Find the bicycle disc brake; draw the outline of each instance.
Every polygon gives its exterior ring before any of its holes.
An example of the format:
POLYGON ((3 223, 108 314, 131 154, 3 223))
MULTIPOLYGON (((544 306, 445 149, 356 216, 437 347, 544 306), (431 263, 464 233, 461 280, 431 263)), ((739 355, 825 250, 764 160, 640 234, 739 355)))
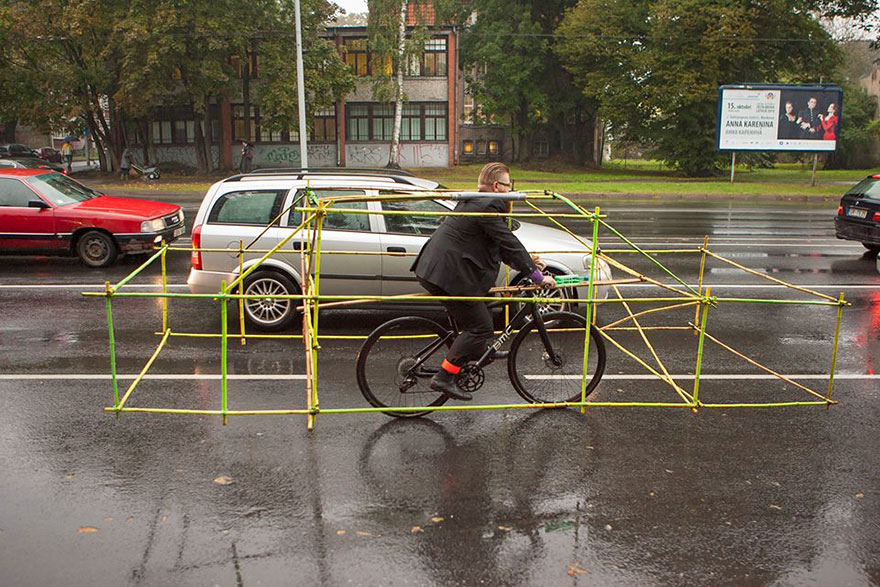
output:
POLYGON ((485 381, 485 377, 483 369, 473 362, 469 362, 462 368, 456 378, 456 383, 459 388, 468 392, 474 392, 480 389, 485 381))

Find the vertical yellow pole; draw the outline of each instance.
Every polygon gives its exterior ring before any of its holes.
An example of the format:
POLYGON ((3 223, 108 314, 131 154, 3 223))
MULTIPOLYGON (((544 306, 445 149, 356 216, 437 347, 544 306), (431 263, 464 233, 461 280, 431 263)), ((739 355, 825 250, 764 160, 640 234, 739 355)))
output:
POLYGON ((222 420, 224 427, 227 423, 227 409, 228 405, 227 400, 227 337, 228 333, 227 316, 227 290, 226 281, 221 281, 221 294, 220 298, 221 310, 221 410, 223 414, 222 420))
MULTIPOLYGON (((588 289, 588 297, 589 301, 586 307, 586 319, 582 377, 581 402, 585 402, 589 352, 592 315, 595 305, 593 301, 596 264, 598 247, 597 248, 598 230, 599 225, 598 218, 600 210, 597 206, 594 211, 593 224, 593 231, 591 253, 591 262, 588 289)), ((580 407, 581 414, 585 414, 585 406, 580 407)))
MULTIPOLYGON (((241 336, 240 343, 242 346, 246 345, 245 324, 245 320, 244 307, 245 301, 243 298, 239 298, 239 310, 240 332, 241 336)), ((239 275, 243 275, 243 240, 240 240, 239 245, 239 275)), ((238 291, 239 295, 243 295, 245 291, 243 285, 244 285, 243 280, 239 284, 238 291)))
POLYGON ((160 259, 161 269, 161 281, 163 297, 162 300, 162 332, 165 333, 168 327, 168 298, 164 296, 167 292, 167 282, 166 261, 167 247, 164 241, 161 241, 162 251, 160 259))
POLYGON ((693 396, 693 405, 692 409, 696 413, 699 402, 699 386, 703 353, 706 326, 709 304, 708 299, 711 295, 711 287, 707 287, 705 298, 698 307, 702 306, 702 319, 699 325, 699 338, 697 356, 697 361, 695 369, 695 374, 693 396))
MULTIPOLYGON (((701 255, 700 269, 698 279, 698 295, 702 295, 702 287, 704 275, 704 271, 706 256, 706 251, 708 243, 708 235, 705 235, 701 255)), ((694 322, 695 326, 699 327, 700 321, 700 305, 697 305, 695 309, 695 317, 694 322)))
POLYGON ((319 320, 319 302, 318 297, 320 294, 320 268, 321 262, 322 228, 325 214, 319 214, 316 219, 317 223, 316 232, 314 286, 313 314, 312 327, 312 361, 313 377, 315 382, 312 387, 312 408, 315 410, 319 409, 319 403, 317 387, 317 358, 319 346, 318 338, 319 320))
POLYGON ((826 411, 830 406, 830 402, 833 389, 834 377, 836 367, 836 363, 838 351, 839 337, 841 323, 842 313, 844 305, 844 295, 841 291, 839 298, 839 303, 837 311, 835 335, 834 336, 832 359, 831 363, 828 390, 826 397, 826 411))

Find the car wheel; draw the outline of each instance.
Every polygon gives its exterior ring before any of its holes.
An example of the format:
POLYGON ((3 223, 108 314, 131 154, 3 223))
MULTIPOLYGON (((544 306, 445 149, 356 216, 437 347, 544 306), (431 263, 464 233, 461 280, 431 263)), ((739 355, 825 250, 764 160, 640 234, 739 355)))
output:
MULTIPOLYGON (((538 304, 538 309, 540 313, 545 314, 549 312, 571 311, 575 310, 576 305, 566 301, 569 299, 576 298, 576 289, 560 287, 554 288, 539 289, 534 295, 544 298, 551 298, 559 301, 538 304)), ((511 317, 523 307, 520 303, 515 303, 511 310, 511 317)), ((544 273, 550 276, 561 274, 549 269, 544 273)), ((530 297, 534 294, 523 294, 523 297, 530 297)), ((520 280, 517 280, 514 285, 519 284, 520 280)))
POLYGON ((76 251, 79 257, 83 263, 90 267, 97 268, 108 266, 115 262, 118 255, 118 249, 114 241, 110 235, 99 231, 89 231, 80 237, 77 242, 76 251))
POLYGON ((244 295, 268 296, 264 298, 252 298, 244 300, 245 319, 250 325, 259 330, 268 331, 280 331, 290 326, 293 321, 301 317, 301 312, 296 311, 298 300, 272 298, 271 296, 299 294, 299 290, 293 282, 283 274, 273 271, 260 270, 253 273, 245 280, 244 295))
POLYGON ((871 252, 875 254, 876 254, 880 253, 880 245, 870 243, 862 242, 863 246, 871 252))

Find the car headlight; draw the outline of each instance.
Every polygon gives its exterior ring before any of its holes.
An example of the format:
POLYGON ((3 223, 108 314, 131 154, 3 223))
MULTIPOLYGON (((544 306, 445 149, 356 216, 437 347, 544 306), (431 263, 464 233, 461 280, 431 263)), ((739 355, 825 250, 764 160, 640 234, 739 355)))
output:
POLYGON ((153 220, 143 221, 140 228, 143 233, 159 232, 165 228, 165 224, 163 218, 159 218, 153 220))
POLYGON ((183 223, 185 218, 184 217, 184 213, 182 209, 180 209, 178 213, 178 222, 183 223))

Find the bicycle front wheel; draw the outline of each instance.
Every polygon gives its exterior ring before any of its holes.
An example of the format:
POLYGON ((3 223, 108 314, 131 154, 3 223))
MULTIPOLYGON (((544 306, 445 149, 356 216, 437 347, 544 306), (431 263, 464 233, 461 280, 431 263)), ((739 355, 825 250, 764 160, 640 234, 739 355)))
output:
MULTIPOLYGON (((549 312, 542 315, 546 330, 546 341, 542 338, 535 320, 525 323, 511 343, 508 371, 512 383, 518 394, 531 403, 555 403, 579 401, 581 396, 582 373, 584 369, 585 317, 571 312, 549 312)), ((604 343, 596 328, 591 325, 589 351, 586 373, 586 395, 590 394, 596 386, 604 373, 606 356, 604 343)))
POLYGON ((432 410, 399 411, 393 408, 410 407, 435 407, 445 403, 448 397, 429 388, 431 377, 438 372, 454 337, 452 333, 434 321, 419 317, 403 317, 388 321, 374 330, 362 345, 357 358, 357 381, 362 393, 371 406, 390 409, 382 411, 391 416, 403 418, 421 416, 432 410))

